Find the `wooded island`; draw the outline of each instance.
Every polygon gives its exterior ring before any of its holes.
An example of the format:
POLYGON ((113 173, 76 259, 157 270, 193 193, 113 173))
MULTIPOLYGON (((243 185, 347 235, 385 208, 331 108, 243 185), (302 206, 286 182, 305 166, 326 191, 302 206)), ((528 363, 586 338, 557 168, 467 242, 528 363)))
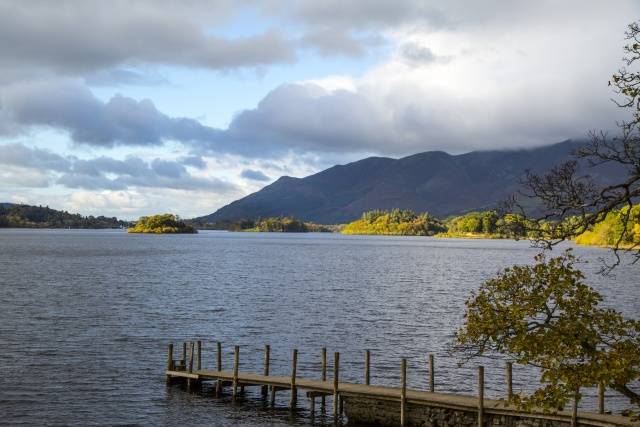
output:
POLYGON ((193 234, 198 232, 193 226, 185 224, 178 216, 171 214, 162 214, 160 215, 146 216, 140 217, 134 227, 128 228, 127 233, 134 233, 167 234, 179 234, 183 233, 188 234, 193 234))

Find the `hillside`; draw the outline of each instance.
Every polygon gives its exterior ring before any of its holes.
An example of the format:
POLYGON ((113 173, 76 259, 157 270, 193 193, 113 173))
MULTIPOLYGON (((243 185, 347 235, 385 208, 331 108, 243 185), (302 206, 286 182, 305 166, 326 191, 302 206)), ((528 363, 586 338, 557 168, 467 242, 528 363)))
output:
POLYGON ((91 229, 114 228, 125 227, 131 223, 119 220, 114 217, 110 218, 102 216, 83 216, 53 209, 47 207, 26 205, 22 204, 0 203, 0 228, 80 228, 91 229))
MULTIPOLYGON (((209 222, 288 215, 322 224, 346 223, 358 219, 363 212, 377 209, 390 210, 397 208, 429 213, 438 217, 443 217, 475 210, 489 209, 518 190, 524 172, 529 169, 535 172, 542 172, 566 159, 580 143, 566 141, 561 143, 528 150, 481 151, 455 155, 437 151, 421 153, 399 159, 372 157, 344 165, 338 165, 304 178, 282 177, 273 183, 254 193, 231 203, 212 214, 194 220, 200 222, 209 222)), ((605 166, 591 172, 600 182, 607 182, 620 176, 622 171, 609 169, 605 166)))

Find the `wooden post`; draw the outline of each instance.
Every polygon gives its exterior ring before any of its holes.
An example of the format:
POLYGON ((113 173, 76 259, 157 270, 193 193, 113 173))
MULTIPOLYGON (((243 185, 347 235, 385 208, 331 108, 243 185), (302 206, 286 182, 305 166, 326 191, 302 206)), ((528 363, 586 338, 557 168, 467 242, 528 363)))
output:
MULTIPOLYGON (((172 372, 174 363, 173 362, 173 345, 171 342, 168 346, 168 353, 167 358, 168 356, 167 365, 167 370, 172 372)), ((167 385, 171 384, 172 377, 170 375, 166 375, 166 379, 167 385)))
POLYGON ((334 352, 333 381, 333 412, 334 420, 337 420, 338 416, 339 395, 338 391, 339 377, 339 352, 334 352))
POLYGON ((232 392, 232 397, 234 400, 237 396, 238 379, 239 361, 239 346, 236 345, 234 349, 233 375, 232 392))
POLYGON ((483 427, 484 421, 484 367, 479 365, 478 370, 478 416, 477 423, 478 427, 483 427))
POLYGON ((167 366, 167 370, 172 370, 174 369, 173 354, 173 343, 170 343, 168 346, 168 355, 167 366))
POLYGON ((511 401, 513 397, 513 392, 512 371, 512 362, 507 362, 506 365, 506 372, 507 394, 507 403, 511 402, 511 401))
MULTIPOLYGON (((269 376, 270 358, 270 345, 265 345, 264 352, 264 368, 263 373, 265 377, 269 376)), ((268 387, 267 385, 263 385, 261 391, 263 397, 266 397, 268 394, 268 387)))
POLYGON ((430 392, 434 392, 435 388, 434 373, 434 355, 430 353, 429 358, 429 390, 430 392))
POLYGON ((296 384, 297 366, 297 362, 298 350, 293 348, 292 355, 292 367, 290 385, 291 389, 290 402, 290 408, 293 409, 297 406, 297 389, 296 384))
POLYGON ((598 413, 600 414, 604 414, 605 412, 605 401, 604 403, 605 398, 604 393, 605 395, 605 388, 604 383, 600 382, 598 386, 598 413))
POLYGON ((273 407, 275 405, 276 391, 276 387, 272 385, 273 386, 270 386, 271 390, 270 405, 273 407))
POLYGON ((197 342, 197 369, 198 371, 202 369, 202 342, 203 341, 199 340, 197 342))
MULTIPOLYGON (((222 369, 222 354, 221 342, 217 341, 216 344, 217 353, 216 358, 216 368, 219 373, 222 369)), ((222 389, 222 380, 218 379, 216 382, 216 388, 215 393, 218 398, 221 395, 222 389)))
POLYGON ((401 427, 404 427, 406 424, 406 369, 407 365, 405 357, 401 361, 401 381, 400 404, 400 423, 401 427))
MULTIPOLYGON (((327 349, 323 347, 322 349, 321 366, 321 379, 323 382, 326 381, 327 361, 327 349)), ((321 397, 321 406, 323 412, 325 409, 325 396, 324 393, 321 397)))
POLYGON ((193 372, 194 354, 194 342, 190 342, 190 348, 189 363, 188 372, 191 373, 193 372))
POLYGON ((365 385, 370 385, 370 350, 366 350, 365 355, 365 385))
POLYGON ((217 365, 217 371, 221 371, 222 369, 222 353, 221 342, 218 341, 216 344, 217 344, 217 362, 216 367, 217 365))
POLYGON ((182 357, 182 363, 181 363, 184 367, 186 371, 187 361, 187 343, 185 342, 183 342, 182 357))
POLYGON ((315 416, 315 400, 316 396, 312 391, 310 394, 309 392, 310 404, 310 414, 312 418, 315 416))
POLYGON ((578 411, 579 395, 579 388, 577 388, 575 392, 572 411, 571 423, 571 427, 577 427, 578 423, 578 417, 577 415, 578 411))

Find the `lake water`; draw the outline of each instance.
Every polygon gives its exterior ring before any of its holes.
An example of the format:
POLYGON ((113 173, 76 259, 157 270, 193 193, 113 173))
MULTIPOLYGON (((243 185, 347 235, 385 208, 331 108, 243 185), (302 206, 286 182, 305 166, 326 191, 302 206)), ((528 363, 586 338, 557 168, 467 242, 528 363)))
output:
MULTIPOLYGON (((474 393, 476 365, 460 368, 445 352, 454 332, 461 324, 465 298, 485 280, 504 267, 517 263, 531 263, 536 252, 527 242, 399 237, 345 236, 333 234, 276 234, 205 232, 195 235, 131 235, 118 231, 32 230, 0 230, 0 422, 12 425, 174 425, 179 424, 238 425, 310 425, 302 393, 299 398, 301 410, 292 415, 287 409, 288 392, 282 392, 277 410, 265 407, 257 391, 248 391, 245 401, 232 406, 228 397, 215 399, 210 388, 191 395, 178 386, 165 386, 166 344, 202 338, 204 367, 215 365, 214 341, 224 342, 224 368, 231 368, 233 345, 241 345, 241 370, 261 371, 263 344, 272 344, 272 374, 289 375, 291 348, 299 348, 299 376, 319 377, 321 347, 341 352, 341 380, 362 382, 364 349, 371 349, 372 383, 398 385, 400 357, 407 357, 409 388, 427 387, 427 354, 436 354, 436 388, 441 391, 474 393)), ((597 258, 611 256, 607 250, 577 247, 575 253, 592 262, 586 265, 590 282, 605 295, 605 303, 633 317, 640 308, 639 265, 617 268, 615 278, 594 275, 601 265, 597 258)), ((479 360, 486 368, 488 397, 504 396, 502 360, 479 360)), ((537 382, 528 369, 514 367, 515 391, 537 382)), ((607 393, 607 407, 623 408, 626 400, 607 393)), ((330 417, 319 416, 315 423, 330 422, 330 417)), ((585 406, 593 405, 593 399, 586 399, 585 406)))

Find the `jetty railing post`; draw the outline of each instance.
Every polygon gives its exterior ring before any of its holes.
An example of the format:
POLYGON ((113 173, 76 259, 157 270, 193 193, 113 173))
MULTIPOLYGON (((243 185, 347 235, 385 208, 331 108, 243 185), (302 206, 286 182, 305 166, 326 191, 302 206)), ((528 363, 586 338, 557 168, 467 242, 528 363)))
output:
POLYGON ((193 372, 194 354, 194 342, 190 342, 190 346, 189 363, 188 372, 191 373, 193 372))
POLYGON ((293 348, 292 355, 292 365, 290 385, 291 390, 290 401, 290 408, 293 409, 297 406, 297 389, 296 385, 297 367, 297 362, 298 350, 293 348))
MULTIPOLYGON (((321 357, 321 379, 324 383, 326 381, 327 365, 327 350, 324 346, 321 351, 322 356, 321 357)), ((323 412, 325 409, 325 396, 324 393, 321 397, 321 408, 323 412)))
MULTIPOLYGON (((167 358, 168 356, 167 365, 167 370, 170 371, 174 370, 173 353, 173 344, 171 343, 169 344, 168 345, 168 353, 167 358)), ((171 378, 173 378, 169 375, 166 375, 166 380, 167 384, 171 384, 171 378)))
POLYGON ((513 396, 513 383, 512 370, 513 366, 512 362, 507 362, 506 365, 506 372, 507 394, 507 403, 512 401, 513 396))
POLYGON ((232 391, 232 397, 234 400, 237 396, 238 379, 239 361, 239 346, 236 345, 234 348, 233 374, 232 391))
POLYGON ((168 355, 167 366, 167 370, 174 370, 173 351, 173 343, 170 343, 168 346, 168 355))
MULTIPOLYGON (((193 371, 193 367, 194 349, 194 343, 190 341, 189 354, 189 358, 188 365, 185 369, 190 373, 194 372, 193 371)), ((193 383, 193 382, 192 378, 187 378, 186 382, 187 384, 187 390, 191 391, 193 383)))
MULTIPOLYGON (((221 342, 217 341, 216 344, 217 355, 216 356, 216 368, 219 373, 222 369, 222 354, 221 342)), ((216 388, 215 392, 216 396, 220 397, 222 390, 222 380, 218 379, 217 381, 216 379, 216 388)))
POLYGON ((604 383, 600 382, 598 386, 598 413, 600 414, 604 414, 605 412, 605 401, 604 403, 605 398, 604 393, 605 395, 605 388, 604 383))
POLYGON ((404 427, 406 424, 406 371, 407 363, 405 357, 401 361, 401 379, 400 402, 400 423, 401 427, 404 427))
POLYGON ((571 427, 577 427, 578 423, 578 415, 577 417, 579 398, 579 387, 576 389, 573 401, 572 415, 571 420, 571 427))
MULTIPOLYGON (((264 350, 264 366, 263 373, 265 377, 269 376, 270 354, 270 345, 266 344, 264 350)), ((261 391, 262 396, 265 397, 268 395, 268 387, 267 385, 263 385, 261 391)))
POLYGON ((334 420, 338 418, 339 392, 338 387, 339 389, 339 352, 334 352, 333 380, 333 414, 334 420))
POLYGON ((183 342, 182 354, 182 358, 181 362, 182 366, 183 364, 184 370, 186 370, 187 364, 187 342, 183 342))
POLYGON ((484 423, 484 367, 479 365, 478 370, 478 416, 477 423, 478 427, 482 427, 484 423))
POLYGON ((202 342, 203 341, 199 340, 197 342, 197 369, 198 371, 202 369, 202 342))
POLYGON ((270 385, 271 392, 270 401, 270 405, 273 406, 275 405, 275 401, 277 388, 276 387, 272 385, 271 387, 270 385))
POLYGON ((222 347, 221 342, 218 341, 216 344, 217 346, 217 358, 216 365, 217 371, 221 371, 222 369, 222 347))
POLYGON ((434 355, 430 353, 429 358, 429 391, 434 393, 435 389, 434 370, 434 355))
POLYGON ((365 355, 365 385, 370 385, 370 350, 366 350, 365 355))
POLYGON ((315 401, 316 395, 312 392, 309 393, 310 405, 310 414, 312 419, 312 421, 315 416, 315 401))

